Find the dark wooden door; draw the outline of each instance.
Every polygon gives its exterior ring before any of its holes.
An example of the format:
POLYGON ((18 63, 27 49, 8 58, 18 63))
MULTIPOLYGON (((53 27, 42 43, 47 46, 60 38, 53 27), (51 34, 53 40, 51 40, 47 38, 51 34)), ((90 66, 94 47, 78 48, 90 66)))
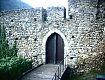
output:
POLYGON ((61 36, 56 33, 53 33, 48 39, 46 43, 46 64, 57 64, 62 60, 64 59, 64 46, 63 39, 60 37, 61 36))
POLYGON ((65 59, 64 58, 64 44, 63 40, 60 35, 55 36, 57 37, 56 43, 57 41, 56 47, 57 45, 56 49, 57 47, 56 52, 56 58, 57 64, 61 62, 62 61, 62 62, 63 64, 64 62, 61 60, 65 59))

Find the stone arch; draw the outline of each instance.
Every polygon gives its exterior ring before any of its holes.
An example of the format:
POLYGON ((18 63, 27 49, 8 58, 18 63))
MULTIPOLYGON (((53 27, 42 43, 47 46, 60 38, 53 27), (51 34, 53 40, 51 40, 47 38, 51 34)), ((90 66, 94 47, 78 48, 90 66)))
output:
POLYGON ((43 50, 42 54, 43 53, 42 57, 44 64, 46 60, 45 61, 46 57, 45 56, 46 52, 45 47, 46 49, 46 42, 48 38, 51 34, 55 33, 59 34, 62 38, 64 42, 64 56, 65 58, 67 54, 68 56, 68 42, 65 36, 61 31, 57 29, 54 29, 50 31, 44 36, 42 44, 42 52, 43 50))

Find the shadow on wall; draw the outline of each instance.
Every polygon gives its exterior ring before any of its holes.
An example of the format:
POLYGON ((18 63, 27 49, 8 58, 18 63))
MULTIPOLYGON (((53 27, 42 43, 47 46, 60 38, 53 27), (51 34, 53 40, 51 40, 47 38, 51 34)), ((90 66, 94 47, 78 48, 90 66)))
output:
POLYGON ((68 66, 64 73, 63 74, 61 78, 61 80, 69 80, 70 79, 70 75, 71 77, 72 75, 75 71, 75 69, 73 69, 68 66))
POLYGON ((22 9, 27 8, 31 8, 33 7, 25 3, 20 0, 0 0, 0 11, 7 10, 22 9))

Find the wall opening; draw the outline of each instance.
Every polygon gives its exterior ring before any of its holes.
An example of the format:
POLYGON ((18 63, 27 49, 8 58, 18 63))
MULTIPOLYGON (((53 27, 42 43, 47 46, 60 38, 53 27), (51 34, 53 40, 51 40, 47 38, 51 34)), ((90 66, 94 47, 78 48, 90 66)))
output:
MULTIPOLYGON (((65 36, 60 30, 56 29, 53 29, 50 31, 44 36, 42 44, 42 51, 40 52, 44 53, 42 55, 43 63, 46 63, 46 43, 49 37, 54 33, 58 34, 63 40, 64 46, 64 57, 62 58, 65 58, 68 54, 69 53, 68 50, 68 42, 65 36)), ((64 59, 64 63, 65 65, 65 61, 64 59)))
MULTIPOLYGON (((64 44, 63 40, 59 34, 55 33, 54 33, 52 34, 51 34, 48 38, 46 42, 46 64, 59 64, 64 58, 64 44)), ((63 61, 62 64, 64 63, 63 61)))

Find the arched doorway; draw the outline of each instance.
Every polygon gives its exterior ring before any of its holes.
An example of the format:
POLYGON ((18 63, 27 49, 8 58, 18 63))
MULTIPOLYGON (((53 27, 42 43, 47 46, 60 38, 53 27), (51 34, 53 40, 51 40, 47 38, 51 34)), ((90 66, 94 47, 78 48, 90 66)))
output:
MULTIPOLYGON (((60 63, 60 60, 61 62, 64 58, 64 44, 63 40, 59 34, 55 33, 54 33, 50 35, 47 40, 46 45, 46 64, 56 64, 60 63)), ((63 61, 62 63, 64 63, 63 61)))

